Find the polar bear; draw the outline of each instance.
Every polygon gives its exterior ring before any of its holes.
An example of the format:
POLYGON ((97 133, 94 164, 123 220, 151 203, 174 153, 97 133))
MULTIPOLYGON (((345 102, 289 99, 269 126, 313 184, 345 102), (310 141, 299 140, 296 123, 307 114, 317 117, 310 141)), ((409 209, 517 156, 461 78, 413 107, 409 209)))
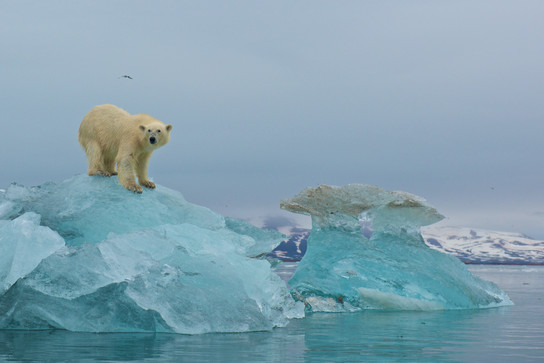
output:
POLYGON ((169 142, 172 125, 166 125, 162 122, 146 114, 131 115, 124 110, 116 106, 107 104, 94 107, 83 119, 80 126, 78 139, 88 158, 88 175, 95 175, 110 176, 118 174, 119 182, 127 189, 137 193, 142 193, 142 186, 148 188, 155 188, 155 184, 148 179, 147 174, 148 163, 153 151, 169 142), (135 173, 138 179, 140 185, 136 184, 135 173), (114 169, 117 164, 117 173, 114 169))

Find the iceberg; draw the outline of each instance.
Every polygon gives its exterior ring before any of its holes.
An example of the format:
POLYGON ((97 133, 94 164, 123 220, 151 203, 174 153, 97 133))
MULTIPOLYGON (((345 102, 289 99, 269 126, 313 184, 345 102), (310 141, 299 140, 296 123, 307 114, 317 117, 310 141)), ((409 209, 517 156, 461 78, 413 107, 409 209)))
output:
POLYGON ((306 189, 296 196, 280 202, 283 209, 312 216, 313 225, 306 253, 287 286, 275 272, 271 261, 263 258, 287 237, 275 231, 260 229, 239 219, 224 217, 207 208, 190 203, 178 192, 158 185, 156 189, 134 194, 120 186, 117 177, 77 175, 62 182, 30 187, 13 184, 0 193, 0 329, 62 329, 85 332, 162 332, 191 334, 258 331, 286 326, 290 319, 303 317, 309 311, 355 311, 365 309, 427 310, 484 308, 511 304, 509 297, 495 285, 472 276, 458 259, 427 247, 418 230, 444 218, 421 198, 405 192, 389 192, 377 187, 355 184, 342 187, 323 186, 306 189))
POLYGON ((292 198, 283 200, 280 205, 282 209, 311 216, 312 226, 306 253, 289 282, 292 295, 299 301, 304 302, 307 311, 326 311, 331 312, 354 311, 365 309, 427 310, 485 308, 513 304, 508 296, 496 285, 473 276, 458 259, 427 247, 420 233, 420 227, 435 223, 444 218, 422 198, 405 192, 389 191, 373 186, 356 184, 341 187, 322 185, 316 188, 307 188, 292 198), (368 239, 363 233, 362 228, 373 230, 368 239))
POLYGON ((187 202, 180 193, 161 186, 138 195, 121 188, 116 178, 79 175, 58 184, 51 183, 29 188, 13 184, 0 194, 0 329, 61 329, 90 332, 170 332, 192 334, 215 332, 239 332, 265 330, 286 325, 290 319, 304 316, 303 304, 294 300, 281 279, 272 271, 270 263, 266 259, 253 258, 267 253, 283 240, 284 236, 276 232, 260 230, 243 221, 224 217, 206 208, 187 202))

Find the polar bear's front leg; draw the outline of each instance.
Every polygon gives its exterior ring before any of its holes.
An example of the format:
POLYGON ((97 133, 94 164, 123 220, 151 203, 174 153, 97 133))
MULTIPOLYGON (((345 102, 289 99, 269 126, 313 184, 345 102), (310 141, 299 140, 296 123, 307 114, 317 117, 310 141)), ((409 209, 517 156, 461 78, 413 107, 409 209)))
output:
POLYGON ((139 156, 136 170, 136 174, 138 178, 139 184, 147 188, 151 188, 152 189, 156 187, 154 183, 149 180, 147 176, 147 170, 149 162, 152 152, 144 153, 139 156))
POLYGON ((117 160, 117 165, 119 182, 127 189, 137 193, 142 193, 143 189, 136 182, 134 174, 135 167, 136 162, 133 154, 127 154, 129 155, 118 157, 117 160))

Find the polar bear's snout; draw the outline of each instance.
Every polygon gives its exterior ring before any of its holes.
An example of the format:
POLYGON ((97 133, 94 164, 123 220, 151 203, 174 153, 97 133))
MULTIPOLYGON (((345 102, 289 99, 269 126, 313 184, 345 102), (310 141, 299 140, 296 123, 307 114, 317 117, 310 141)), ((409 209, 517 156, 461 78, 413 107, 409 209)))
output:
POLYGON ((159 139, 160 129, 155 131, 152 131, 150 128, 148 131, 148 140, 151 145, 152 145, 156 144, 159 140, 157 139, 159 139))

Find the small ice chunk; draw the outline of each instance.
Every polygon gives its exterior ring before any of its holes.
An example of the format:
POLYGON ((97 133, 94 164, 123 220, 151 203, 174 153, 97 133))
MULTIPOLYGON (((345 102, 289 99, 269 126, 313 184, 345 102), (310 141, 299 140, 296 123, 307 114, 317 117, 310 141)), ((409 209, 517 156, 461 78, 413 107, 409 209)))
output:
POLYGON ((252 257, 255 256, 261 256, 270 252, 288 237, 274 230, 258 228, 242 220, 234 218, 226 217, 225 220, 227 228, 239 234, 250 237, 253 241, 252 245, 247 247, 247 255, 252 257))
POLYGON ((0 255, 0 294, 13 285, 19 278, 23 277, 30 272, 45 258, 64 246, 64 240, 58 234, 47 227, 40 226, 40 216, 35 213, 29 212, 11 221, 0 220, 0 248, 2 252, 0 255))

